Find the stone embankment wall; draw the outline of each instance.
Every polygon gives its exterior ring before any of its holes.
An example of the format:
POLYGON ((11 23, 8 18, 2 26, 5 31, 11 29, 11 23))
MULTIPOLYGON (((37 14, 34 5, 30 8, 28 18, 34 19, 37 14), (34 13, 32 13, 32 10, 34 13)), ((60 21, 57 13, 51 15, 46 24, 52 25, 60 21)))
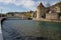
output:
POLYGON ((49 19, 38 18, 37 20, 37 18, 33 18, 33 20, 38 21, 44 21, 55 22, 61 22, 61 20, 49 19))

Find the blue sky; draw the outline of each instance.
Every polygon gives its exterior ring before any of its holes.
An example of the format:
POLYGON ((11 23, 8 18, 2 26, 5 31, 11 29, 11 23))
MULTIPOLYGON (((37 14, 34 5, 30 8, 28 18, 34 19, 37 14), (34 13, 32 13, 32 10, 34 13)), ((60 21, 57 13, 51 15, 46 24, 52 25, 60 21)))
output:
POLYGON ((49 4, 53 5, 61 0, 0 0, 0 14, 2 9, 2 13, 13 12, 21 12, 25 11, 26 12, 31 10, 35 11, 37 6, 41 1, 45 7, 47 3, 51 3, 49 4))

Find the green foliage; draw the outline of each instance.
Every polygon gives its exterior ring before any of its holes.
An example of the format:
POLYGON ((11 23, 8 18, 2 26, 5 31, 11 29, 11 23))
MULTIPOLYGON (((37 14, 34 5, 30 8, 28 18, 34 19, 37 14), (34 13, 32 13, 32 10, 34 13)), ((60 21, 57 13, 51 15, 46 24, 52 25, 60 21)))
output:
POLYGON ((26 13, 24 14, 25 16, 30 18, 31 16, 31 14, 30 13, 26 13))

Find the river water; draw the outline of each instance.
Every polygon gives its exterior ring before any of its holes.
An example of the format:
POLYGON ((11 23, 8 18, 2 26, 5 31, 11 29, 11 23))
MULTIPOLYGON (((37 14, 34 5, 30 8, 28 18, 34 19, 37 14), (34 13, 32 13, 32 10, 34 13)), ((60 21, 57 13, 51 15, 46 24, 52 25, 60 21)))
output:
POLYGON ((9 20, 5 20, 2 24, 2 28, 3 36, 4 40, 61 40, 61 23, 59 22, 45 22, 41 21, 27 20, 18 20, 20 19, 16 20, 8 19, 9 20))

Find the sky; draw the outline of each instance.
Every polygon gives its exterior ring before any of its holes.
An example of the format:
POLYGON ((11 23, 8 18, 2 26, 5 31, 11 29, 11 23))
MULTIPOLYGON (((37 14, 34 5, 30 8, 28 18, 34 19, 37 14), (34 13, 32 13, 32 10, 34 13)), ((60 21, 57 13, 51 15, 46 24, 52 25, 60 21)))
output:
POLYGON ((61 1, 61 0, 0 0, 0 13, 1 13, 14 12, 23 12, 32 11, 30 10, 35 11, 40 2, 42 2, 45 7, 47 3, 50 3, 50 5, 54 5, 56 3, 61 1))

